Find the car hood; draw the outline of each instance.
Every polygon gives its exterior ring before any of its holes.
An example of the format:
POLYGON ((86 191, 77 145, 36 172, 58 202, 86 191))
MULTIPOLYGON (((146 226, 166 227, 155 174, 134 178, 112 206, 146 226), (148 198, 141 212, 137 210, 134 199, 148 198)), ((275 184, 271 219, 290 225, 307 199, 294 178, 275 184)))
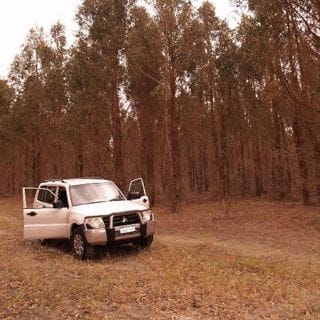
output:
POLYGON ((115 213, 125 212, 132 211, 142 211, 147 209, 141 205, 128 200, 123 201, 116 201, 97 203, 87 204, 73 207, 72 210, 73 213, 78 214, 85 216, 100 216, 109 215, 115 213))

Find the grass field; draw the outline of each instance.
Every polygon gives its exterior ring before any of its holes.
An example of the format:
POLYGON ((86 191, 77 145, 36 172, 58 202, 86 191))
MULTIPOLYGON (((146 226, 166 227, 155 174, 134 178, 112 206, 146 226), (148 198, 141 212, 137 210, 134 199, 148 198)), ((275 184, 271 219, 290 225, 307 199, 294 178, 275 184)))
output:
POLYGON ((42 246, 37 242, 23 242, 22 237, 22 216, 20 199, 0 200, 0 319, 201 319, 320 319, 320 207, 303 207, 294 203, 280 203, 263 200, 242 200, 225 203, 219 202, 186 205, 175 216, 160 208, 154 209, 157 221, 157 232, 154 243, 149 251, 141 251, 128 246, 120 249, 112 256, 107 256, 87 262, 77 261, 62 245, 42 246))

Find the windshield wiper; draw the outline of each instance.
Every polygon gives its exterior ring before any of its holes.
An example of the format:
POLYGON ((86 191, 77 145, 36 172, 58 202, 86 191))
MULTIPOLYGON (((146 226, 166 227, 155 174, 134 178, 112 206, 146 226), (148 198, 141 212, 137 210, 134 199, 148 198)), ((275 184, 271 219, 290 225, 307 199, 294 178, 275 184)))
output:
POLYGON ((107 202, 107 200, 103 200, 99 201, 91 202, 92 203, 100 203, 107 202))
POLYGON ((107 200, 101 200, 103 201, 89 202, 77 204, 80 205, 85 205, 99 203, 107 202, 107 200))
POLYGON ((112 199, 108 200, 110 201, 121 201, 125 199, 122 198, 114 198, 112 199))

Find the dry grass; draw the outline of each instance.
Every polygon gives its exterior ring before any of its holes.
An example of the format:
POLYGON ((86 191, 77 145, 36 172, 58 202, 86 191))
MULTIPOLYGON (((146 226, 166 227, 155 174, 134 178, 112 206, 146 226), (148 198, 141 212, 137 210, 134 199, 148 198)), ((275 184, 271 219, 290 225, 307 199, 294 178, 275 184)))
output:
POLYGON ((160 208, 155 209, 158 226, 155 242, 150 251, 138 251, 130 247, 124 247, 112 257, 108 256, 98 260, 86 262, 77 261, 60 246, 43 247, 37 242, 22 242, 22 217, 19 199, 0 200, 0 319, 186 319, 320 319, 320 211, 318 207, 305 208, 293 203, 279 203, 261 200, 239 201, 225 203, 217 202, 187 205, 175 216, 160 208))

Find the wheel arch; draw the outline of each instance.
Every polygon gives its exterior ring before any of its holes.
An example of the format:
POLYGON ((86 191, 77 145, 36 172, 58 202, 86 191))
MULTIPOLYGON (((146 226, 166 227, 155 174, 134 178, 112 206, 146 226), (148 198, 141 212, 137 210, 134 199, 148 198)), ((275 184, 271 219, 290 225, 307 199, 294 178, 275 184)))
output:
POLYGON ((74 231, 82 225, 78 225, 80 224, 74 222, 74 224, 73 222, 70 228, 70 238, 71 238, 74 231))

